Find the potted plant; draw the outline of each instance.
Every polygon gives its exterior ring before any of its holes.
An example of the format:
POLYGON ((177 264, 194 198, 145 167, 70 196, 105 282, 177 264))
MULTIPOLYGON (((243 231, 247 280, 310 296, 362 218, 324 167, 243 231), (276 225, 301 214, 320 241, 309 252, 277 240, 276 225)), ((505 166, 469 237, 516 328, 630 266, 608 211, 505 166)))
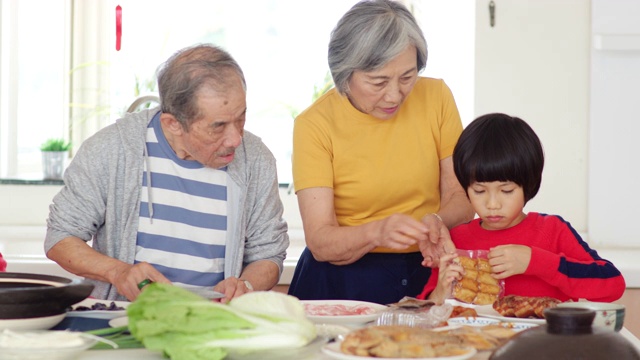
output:
POLYGON ((40 149, 42 153, 43 177, 46 180, 58 180, 62 179, 65 163, 71 143, 61 138, 49 138, 41 145, 40 149))

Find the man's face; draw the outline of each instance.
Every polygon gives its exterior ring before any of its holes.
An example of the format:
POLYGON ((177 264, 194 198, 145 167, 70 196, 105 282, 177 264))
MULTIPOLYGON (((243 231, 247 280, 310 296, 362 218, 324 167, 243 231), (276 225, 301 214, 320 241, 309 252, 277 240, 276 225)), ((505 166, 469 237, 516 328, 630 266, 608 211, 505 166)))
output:
POLYGON ((191 124, 188 132, 181 132, 182 157, 178 149, 174 149, 181 158, 188 160, 195 160, 208 167, 215 168, 221 168, 228 165, 234 159, 235 149, 240 145, 243 136, 246 112, 246 94, 239 80, 232 85, 225 88, 224 92, 218 92, 209 88, 201 90, 198 94, 198 105, 204 116, 191 124))

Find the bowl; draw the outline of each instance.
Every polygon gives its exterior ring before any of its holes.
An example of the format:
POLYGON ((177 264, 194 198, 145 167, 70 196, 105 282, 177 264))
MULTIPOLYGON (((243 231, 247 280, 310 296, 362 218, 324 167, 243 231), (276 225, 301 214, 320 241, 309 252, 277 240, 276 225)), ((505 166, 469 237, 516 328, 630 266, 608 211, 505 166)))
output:
POLYGON ((593 326, 600 326, 609 328, 616 331, 620 331, 624 324, 625 310, 625 306, 621 304, 601 302, 580 301, 576 302, 566 302, 558 304, 557 307, 570 308, 574 308, 589 309, 595 311, 596 315, 593 321, 593 326))
POLYGON ((45 330, 37 331, 16 331, 4 329, 0 333, 0 360, 70 360, 78 358, 81 353, 95 345, 98 340, 93 336, 79 332, 65 331, 49 331, 45 330))
POLYGON ((83 279, 72 279, 56 276, 36 274, 6 272, 0 274, 0 329, 47 329, 53 327, 62 320, 70 306, 87 298, 95 286, 83 279))

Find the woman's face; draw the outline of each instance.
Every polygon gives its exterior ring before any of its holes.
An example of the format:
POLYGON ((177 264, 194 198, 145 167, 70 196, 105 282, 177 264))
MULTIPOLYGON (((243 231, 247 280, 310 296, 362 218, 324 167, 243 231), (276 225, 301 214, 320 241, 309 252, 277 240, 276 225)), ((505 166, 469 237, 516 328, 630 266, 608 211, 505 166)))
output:
POLYGON ((481 226, 485 229, 490 230, 498 230, 510 228, 520 223, 525 217, 523 210, 525 204, 524 193, 522 187, 513 182, 506 182, 495 181, 491 182, 475 182, 470 185, 467 191, 472 206, 478 215, 482 220, 481 226))
POLYGON ((417 52, 415 46, 411 45, 383 67, 374 71, 367 72, 361 71, 355 71, 350 80, 347 95, 353 106, 362 112, 383 120, 392 118, 414 86, 418 76, 417 63, 417 52))

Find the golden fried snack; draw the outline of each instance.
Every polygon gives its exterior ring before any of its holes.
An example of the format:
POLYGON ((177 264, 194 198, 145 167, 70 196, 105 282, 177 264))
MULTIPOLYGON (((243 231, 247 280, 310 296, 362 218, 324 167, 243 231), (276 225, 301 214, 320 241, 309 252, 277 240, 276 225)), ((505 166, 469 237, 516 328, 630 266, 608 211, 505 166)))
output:
POLYGON ((472 303, 475 298, 477 293, 471 290, 464 288, 458 284, 457 283, 454 287, 453 294, 455 298, 461 301, 468 303, 472 303))
POLYGON ((477 311, 473 308, 460 306, 454 306, 452 312, 449 317, 451 318, 458 317, 470 318, 474 318, 478 317, 477 311))
POLYGON ((486 259, 478 259, 477 266, 478 271, 484 272, 491 273, 491 265, 490 265, 488 260, 486 259))
POLYGON ((499 281, 491 276, 491 267, 488 260, 484 258, 476 258, 465 256, 458 256, 455 261, 465 269, 461 279, 455 283, 452 294, 454 298, 464 302, 480 305, 492 304, 496 300, 502 289, 499 281))
POLYGON ((458 283, 462 288, 468 289, 474 292, 475 293, 479 291, 478 284, 475 280, 467 278, 462 278, 458 283))
POLYGON ((370 326, 350 332, 345 337, 340 346, 341 352, 352 355, 385 358, 403 358, 448 357, 461 355, 469 353, 468 345, 462 345, 463 341, 460 337, 442 332, 437 332, 416 327, 391 325, 389 326, 370 326))
POLYGON ((478 271, 474 269, 469 269, 465 268, 463 275, 464 279, 465 278, 471 279, 475 281, 478 277, 478 271))
POLYGON ((463 268, 468 269, 476 269, 477 265, 477 263, 476 259, 468 258, 470 257, 459 256, 457 259, 459 263, 463 268))
POLYGON ((477 281, 480 283, 492 285, 498 285, 498 280, 492 277, 490 272, 486 272, 480 271, 478 274, 477 281))
POLYGON ((477 289, 478 287, 478 292, 483 293, 495 295, 499 295, 501 288, 497 285, 492 285, 483 283, 479 283, 477 289))
POLYGON ((477 293, 473 303, 479 305, 488 305, 492 304, 498 299, 498 295, 496 294, 491 294, 480 292, 478 293, 477 293))

